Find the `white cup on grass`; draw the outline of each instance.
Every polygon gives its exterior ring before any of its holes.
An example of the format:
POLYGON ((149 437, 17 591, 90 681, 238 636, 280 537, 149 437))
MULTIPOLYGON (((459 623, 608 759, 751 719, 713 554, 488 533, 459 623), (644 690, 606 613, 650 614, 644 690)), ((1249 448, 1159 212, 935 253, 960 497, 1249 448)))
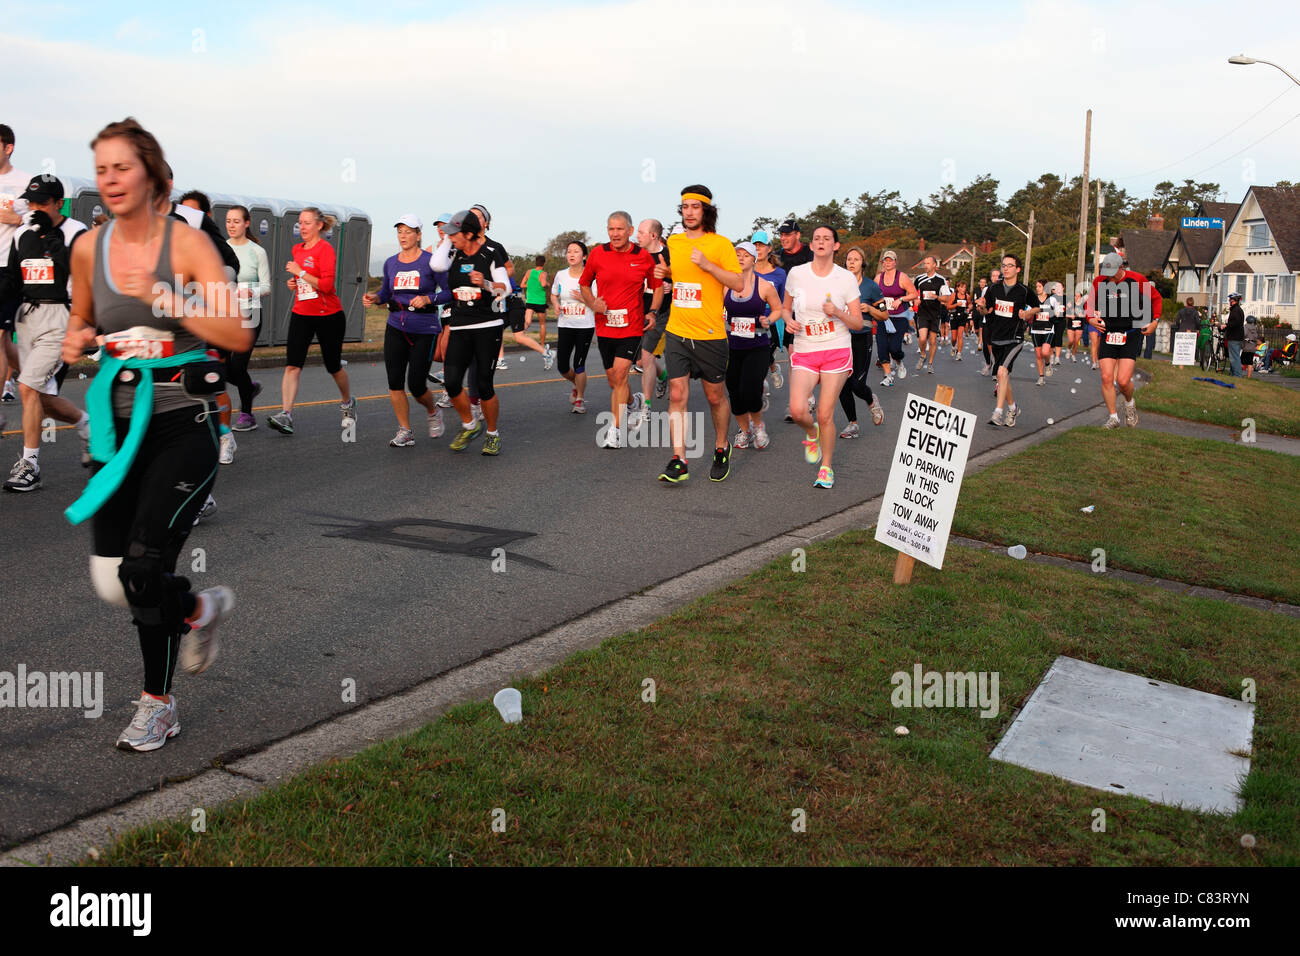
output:
POLYGON ((506 723, 517 723, 522 721, 522 697, 520 692, 513 688, 505 688, 496 693, 493 699, 493 703, 506 723))

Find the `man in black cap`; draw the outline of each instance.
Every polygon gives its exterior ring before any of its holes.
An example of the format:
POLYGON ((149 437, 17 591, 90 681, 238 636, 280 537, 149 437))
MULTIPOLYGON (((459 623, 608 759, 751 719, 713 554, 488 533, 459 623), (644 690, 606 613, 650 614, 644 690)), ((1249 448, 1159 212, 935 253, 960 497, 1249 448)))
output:
POLYGON ((1230 375, 1235 376, 1242 376, 1241 355, 1245 334, 1245 316, 1240 304, 1242 296, 1235 292, 1229 295, 1230 307, 1225 328, 1224 339, 1227 345, 1230 362, 1230 375))
MULTIPOLYGON (((18 380, 23 409, 23 451, 3 487, 10 492, 26 492, 38 489, 41 483, 39 461, 41 423, 45 415, 78 426, 83 442, 88 440, 88 415, 57 395, 63 367, 62 348, 68 325, 70 301, 70 250, 75 239, 87 230, 84 224, 61 216, 60 209, 64 196, 63 184, 53 176, 44 175, 33 178, 20 198, 28 204, 30 221, 15 232, 6 265, 0 273, 0 301, 14 296, 20 299, 16 327, 20 372, 18 380)), ((82 464, 89 464, 88 447, 83 445, 82 464)))

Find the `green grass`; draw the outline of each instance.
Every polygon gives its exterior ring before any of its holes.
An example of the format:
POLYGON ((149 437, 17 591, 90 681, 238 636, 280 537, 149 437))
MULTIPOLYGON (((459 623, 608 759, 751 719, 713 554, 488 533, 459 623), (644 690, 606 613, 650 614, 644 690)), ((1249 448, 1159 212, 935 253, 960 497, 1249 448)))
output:
POLYGON ((252 800, 208 810, 207 833, 192 833, 185 820, 130 833, 100 858, 101 865, 288 865, 783 864, 1294 865, 1300 862, 1300 659, 1293 620, 1073 572, 953 548, 942 573, 918 564, 912 587, 890 585, 895 554, 859 532, 807 549, 807 572, 795 574, 785 559, 640 631, 618 637, 534 680, 524 680, 525 723, 506 726, 488 702, 460 706, 417 732, 311 770, 252 800), (1198 814, 1086 788, 988 759, 988 753, 1055 657, 1061 653, 1221 695, 1236 696, 1246 675, 1261 688, 1245 808, 1233 817, 1198 814), (894 709, 889 676, 918 662, 928 669, 1000 672, 1001 707, 995 719, 981 719, 975 710, 894 709), (1090 831, 1094 807, 1107 810, 1107 833, 1090 831), (505 833, 492 832, 493 808, 505 810, 505 833), (642 701, 644 679, 656 681, 657 702, 642 701), (807 832, 792 832, 794 809, 806 812, 807 832), (1242 832, 1257 836, 1254 851, 1239 847, 1242 832))
POLYGON ((1300 603, 1300 522, 1292 520, 1290 504, 1300 483, 1300 458, 1259 449, 1132 429, 1112 430, 1078 428, 965 479, 953 524, 953 533, 1091 562, 1094 548, 1104 548, 1108 566, 1291 603, 1300 603), (1080 512, 1088 504, 1097 507, 1091 515, 1080 512))
POLYGON ((1139 391, 1139 409, 1241 430, 1245 418, 1254 418, 1257 431, 1289 437, 1300 437, 1300 392, 1268 382, 1266 376, 1257 379, 1231 378, 1225 373, 1204 372, 1198 367, 1177 367, 1161 362, 1139 360, 1138 366, 1147 380, 1139 391), (1229 389, 1207 382, 1194 381, 1196 377, 1211 378, 1235 384, 1235 389, 1229 389))

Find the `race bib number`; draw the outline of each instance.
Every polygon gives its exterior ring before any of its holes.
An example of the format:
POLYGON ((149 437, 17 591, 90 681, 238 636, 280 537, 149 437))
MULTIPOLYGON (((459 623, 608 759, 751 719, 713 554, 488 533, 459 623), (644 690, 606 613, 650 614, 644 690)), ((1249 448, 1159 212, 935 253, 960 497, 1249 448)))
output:
POLYGON ((420 276, 419 271, 405 271, 396 273, 394 277, 393 288, 394 291, 418 291, 420 276))
POLYGON ((833 321, 818 321, 805 323, 805 335, 812 338, 823 337, 833 334, 835 326, 833 321))
POLYGON ((315 299, 319 297, 316 289, 311 286, 312 285, 300 277, 296 279, 296 297, 298 301, 302 301, 315 299))
POLYGON ((896 307, 897 301, 894 297, 885 297, 884 301, 886 310, 892 310, 896 307))
POLYGON ((698 283, 675 282, 673 288, 673 304, 679 308, 702 309, 702 285, 698 283))
POLYGON ((930 290, 925 290, 923 293, 923 299, 928 301, 936 299, 937 295, 934 291, 930 290))
POLYGON ((174 356, 174 336, 172 332, 139 326, 106 335, 104 339, 104 348, 111 355, 118 358, 154 359, 174 356))
POLYGON ((995 303, 994 311, 997 316, 1004 317, 1014 317, 1014 303, 1010 301, 998 299, 995 303))
POLYGON ((585 307, 582 303, 569 302, 561 304, 560 314, 565 316, 574 317, 584 316, 586 311, 585 307))
POLYGON ((477 301, 481 298, 482 292, 480 288, 467 285, 454 288, 454 294, 457 300, 463 303, 472 303, 477 301))
POLYGON ((956 305, 958 309, 965 309, 967 304, 966 299, 956 299, 956 305))
POLYGON ((21 259, 21 267, 24 284, 54 284, 54 265, 52 259, 48 258, 21 259))
POLYGON ((1122 346, 1126 344, 1127 336, 1127 332, 1107 332, 1105 340, 1106 344, 1122 346))
POLYGON ((626 328, 628 309, 618 309, 616 310, 609 310, 605 313, 606 317, 606 325, 610 328, 626 328))
POLYGON ((442 305, 437 307, 437 317, 440 322, 448 318, 450 314, 450 306, 446 305, 442 305))
POLYGON ((731 317, 732 334, 738 337, 753 338, 756 334, 754 318, 750 317, 731 317))

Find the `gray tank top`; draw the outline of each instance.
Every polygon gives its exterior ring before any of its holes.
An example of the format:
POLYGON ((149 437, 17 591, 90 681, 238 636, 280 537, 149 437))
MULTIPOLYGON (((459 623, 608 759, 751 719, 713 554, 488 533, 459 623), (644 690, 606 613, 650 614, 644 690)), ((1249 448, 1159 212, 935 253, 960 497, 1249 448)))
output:
MULTIPOLYGON (((109 262, 110 238, 116 222, 111 221, 97 234, 92 289, 97 330, 100 335, 128 334, 132 329, 149 330, 150 335, 161 333, 172 336, 172 355, 207 346, 205 342, 185 329, 176 319, 155 316, 150 305, 118 291, 112 278, 109 262)), ((153 413, 157 413, 197 405, 201 407, 206 403, 187 394, 179 382, 171 380, 181 369, 154 369, 154 390, 153 413)), ((122 372, 113 389, 114 417, 130 417, 139 372, 122 372), (132 381, 122 382, 122 375, 129 375, 132 381)), ((154 274, 157 281, 173 289, 177 279, 171 274, 171 235, 177 221, 167 216, 162 243, 154 274)))

